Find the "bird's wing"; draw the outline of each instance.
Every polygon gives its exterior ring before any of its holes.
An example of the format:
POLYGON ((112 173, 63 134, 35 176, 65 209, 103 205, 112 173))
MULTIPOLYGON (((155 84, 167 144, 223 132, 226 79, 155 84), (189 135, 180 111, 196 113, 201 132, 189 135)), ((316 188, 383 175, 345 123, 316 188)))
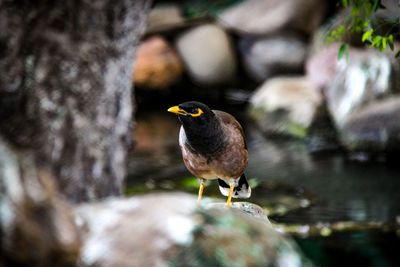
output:
POLYGON ((242 127, 235 117, 228 113, 223 111, 217 110, 212 110, 221 120, 222 123, 231 125, 241 134, 244 144, 245 149, 247 150, 247 146, 244 132, 242 127))

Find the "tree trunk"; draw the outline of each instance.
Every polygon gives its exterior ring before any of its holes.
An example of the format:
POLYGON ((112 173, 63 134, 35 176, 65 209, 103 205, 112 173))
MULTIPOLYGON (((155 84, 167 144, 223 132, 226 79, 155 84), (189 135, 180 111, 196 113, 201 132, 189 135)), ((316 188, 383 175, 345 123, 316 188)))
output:
POLYGON ((12 1, 0 0, 0 134, 15 147, 32 150, 36 166, 50 170, 52 176, 57 179, 60 190, 69 200, 76 202, 92 200, 123 193, 124 185, 126 153, 131 144, 133 107, 131 78, 134 57, 140 37, 145 27, 145 20, 151 2, 146 0, 88 1, 12 1))

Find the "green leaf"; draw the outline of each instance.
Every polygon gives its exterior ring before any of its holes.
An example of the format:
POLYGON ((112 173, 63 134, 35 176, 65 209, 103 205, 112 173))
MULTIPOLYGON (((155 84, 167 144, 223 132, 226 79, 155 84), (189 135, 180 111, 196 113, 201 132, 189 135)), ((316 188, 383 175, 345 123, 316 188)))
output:
POLYGON ((373 41, 370 47, 377 46, 377 47, 379 46, 382 39, 382 36, 378 35, 374 37, 373 40, 373 41))
POLYGON ((375 12, 378 8, 380 4, 380 0, 375 0, 374 4, 372 8, 372 11, 375 12))
POLYGON ((399 49, 395 55, 395 59, 396 58, 400 57, 400 51, 399 49))
POLYGON ((381 49, 381 53, 382 52, 386 50, 386 45, 387 39, 385 36, 383 39, 382 37, 381 47, 380 51, 381 49))
POLYGON ((342 0, 342 5, 346 8, 348 5, 348 1, 346 0, 342 0))
POLYGON ((346 52, 347 55, 348 53, 349 48, 348 44, 342 44, 340 48, 339 47, 338 56, 338 60, 340 60, 346 52))
POLYGON ((359 9, 355 6, 353 6, 352 10, 351 14, 352 12, 353 20, 357 15, 358 17, 359 11, 359 9))
POLYGON ((393 35, 391 33, 388 37, 388 44, 391 50, 393 51, 394 49, 393 39, 393 35))
POLYGON ((366 3, 365 6, 366 11, 368 16, 372 13, 372 5, 370 3, 366 3))
POLYGON ((371 30, 364 33, 362 37, 362 42, 364 42, 369 39, 373 32, 373 29, 371 29, 371 30))

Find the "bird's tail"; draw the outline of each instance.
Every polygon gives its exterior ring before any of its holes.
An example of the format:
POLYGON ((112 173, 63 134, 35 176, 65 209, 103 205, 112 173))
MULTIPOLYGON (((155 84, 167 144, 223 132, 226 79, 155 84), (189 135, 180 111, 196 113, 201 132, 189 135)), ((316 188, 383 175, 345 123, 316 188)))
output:
MULTIPOLYGON (((244 173, 240 176, 240 177, 236 187, 235 187, 233 191, 232 198, 249 198, 251 194, 251 189, 248 183, 244 173)), ((220 179, 218 179, 219 187, 220 191, 224 196, 228 196, 229 194, 230 187, 224 180, 220 179)))

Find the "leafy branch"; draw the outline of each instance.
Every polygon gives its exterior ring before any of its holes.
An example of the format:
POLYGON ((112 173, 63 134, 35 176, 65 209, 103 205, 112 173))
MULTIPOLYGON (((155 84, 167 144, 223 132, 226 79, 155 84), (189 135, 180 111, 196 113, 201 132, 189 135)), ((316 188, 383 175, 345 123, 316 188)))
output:
MULTIPOLYGON (((371 45, 369 47, 376 47, 383 53, 388 47, 394 52, 394 38, 400 36, 399 32, 392 33, 393 28, 399 25, 399 19, 397 18, 391 21, 378 21, 378 25, 376 28, 371 21, 374 13, 381 8, 386 8, 382 5, 381 0, 341 0, 339 4, 346 8, 351 8, 351 14, 346 21, 351 20, 348 27, 341 25, 336 29, 332 30, 327 38, 327 42, 342 41, 344 35, 349 32, 352 33, 362 33, 361 42, 371 45), (387 31, 382 34, 380 29, 384 27, 390 27, 387 31)), ((345 54, 348 59, 349 49, 349 45, 345 43, 340 46, 338 53, 338 59, 341 59, 345 54)), ((400 56, 400 51, 399 49, 395 55, 396 58, 400 56)))

